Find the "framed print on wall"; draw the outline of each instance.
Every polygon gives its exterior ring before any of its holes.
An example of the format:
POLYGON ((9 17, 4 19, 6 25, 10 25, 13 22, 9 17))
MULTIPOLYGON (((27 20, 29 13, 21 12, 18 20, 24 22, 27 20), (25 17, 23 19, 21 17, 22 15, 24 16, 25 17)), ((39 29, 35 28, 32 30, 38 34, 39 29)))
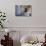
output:
POLYGON ((32 16, 32 5, 15 5, 15 10, 16 8, 15 12, 15 16, 32 16))

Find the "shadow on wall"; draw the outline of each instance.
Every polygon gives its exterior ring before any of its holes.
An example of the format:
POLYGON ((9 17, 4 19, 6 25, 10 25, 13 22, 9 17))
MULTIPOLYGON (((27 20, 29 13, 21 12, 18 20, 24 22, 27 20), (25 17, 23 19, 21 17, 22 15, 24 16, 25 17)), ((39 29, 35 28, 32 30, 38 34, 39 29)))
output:
POLYGON ((20 41, 14 40, 13 41, 13 46, 21 46, 21 45, 20 41))

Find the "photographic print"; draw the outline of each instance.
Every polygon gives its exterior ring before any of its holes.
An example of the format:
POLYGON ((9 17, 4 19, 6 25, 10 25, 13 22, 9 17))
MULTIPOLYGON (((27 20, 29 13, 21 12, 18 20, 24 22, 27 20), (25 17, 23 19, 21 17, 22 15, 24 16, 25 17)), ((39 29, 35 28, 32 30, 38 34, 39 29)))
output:
POLYGON ((32 5, 16 5, 15 8, 15 13, 16 11, 15 16, 32 16, 32 5))

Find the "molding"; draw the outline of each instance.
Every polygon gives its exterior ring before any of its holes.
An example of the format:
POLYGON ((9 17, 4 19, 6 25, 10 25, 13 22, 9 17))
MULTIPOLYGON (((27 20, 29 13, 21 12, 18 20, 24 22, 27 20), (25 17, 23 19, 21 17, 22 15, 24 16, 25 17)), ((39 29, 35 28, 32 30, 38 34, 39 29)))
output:
MULTIPOLYGON (((46 27, 3 27, 6 28, 46 28, 46 27)), ((1 28, 1 27, 0 26, 0 28, 1 28)))

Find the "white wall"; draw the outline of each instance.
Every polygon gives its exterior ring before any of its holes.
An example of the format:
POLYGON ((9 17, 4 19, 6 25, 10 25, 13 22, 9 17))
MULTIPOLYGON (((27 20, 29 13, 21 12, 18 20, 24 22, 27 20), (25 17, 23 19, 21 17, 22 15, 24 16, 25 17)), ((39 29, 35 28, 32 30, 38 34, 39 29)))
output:
MULTIPOLYGON (((30 34, 31 31, 46 31, 46 0, 31 0, 33 1, 29 0, 0 0, 0 10, 4 11, 4 13, 5 11, 7 16, 8 22, 6 23, 6 27, 13 27, 13 28, 9 28, 13 31, 13 30, 16 31, 21 31, 20 34, 20 36, 25 34, 26 33, 27 35, 28 31, 30 34), (15 4, 32 4, 32 17, 16 17, 15 14, 15 4), (20 26, 22 28, 19 28, 20 26), (14 27, 19 27, 17 28, 14 27), (26 28, 23 28, 24 27, 26 28), (30 27, 31 27, 31 28, 30 29, 30 27), (26 32, 23 32, 24 31, 26 32)), ((18 35, 16 33, 16 35, 18 39, 18 35)), ((46 33, 46 32, 45 32, 45 33, 46 33)))
POLYGON ((46 27, 46 0, 31 0, 33 1, 29 0, 17 0, 19 1, 15 0, 0 0, 0 10, 4 11, 4 13, 5 11, 8 19, 8 21, 6 25, 8 27, 46 27), (17 4, 32 4, 32 17, 16 17, 15 14, 15 5, 17 4))

